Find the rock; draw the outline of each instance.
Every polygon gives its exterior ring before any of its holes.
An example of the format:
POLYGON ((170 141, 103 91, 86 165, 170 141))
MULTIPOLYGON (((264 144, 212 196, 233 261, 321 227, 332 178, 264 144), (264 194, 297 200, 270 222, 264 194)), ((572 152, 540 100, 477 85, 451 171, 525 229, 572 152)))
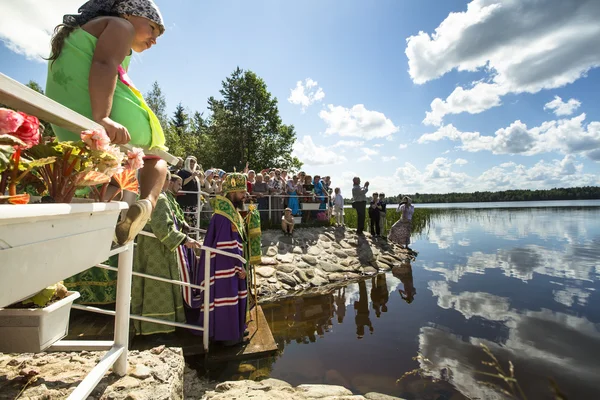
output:
POLYGON ((333 253, 336 257, 343 259, 347 258, 348 256, 345 251, 339 250, 334 250, 333 253))
POLYGON ((302 260, 307 263, 314 266, 315 265, 317 265, 317 259, 315 256, 306 254, 305 254, 302 255, 302 260))
POLYGON ((150 351, 152 354, 157 355, 161 354, 165 349, 167 347, 164 345, 160 345, 160 346, 152 348, 150 351))
POLYGON ((287 273, 279 271, 277 271, 276 275, 279 282, 281 282, 284 286, 283 285, 284 289, 287 284, 289 288, 288 290, 295 286, 296 285, 296 281, 292 276, 287 273))
POLYGON ((322 250, 318 247, 316 246, 312 246, 308 248, 308 254, 314 256, 320 255, 322 252, 322 250))
POLYGON ((340 261, 340 264, 345 267, 350 267, 350 260, 346 259, 340 261))
POLYGON ((269 257, 273 257, 277 255, 278 253, 277 247, 271 246, 267 249, 266 255, 269 257))
POLYGON ((261 265, 276 265, 278 264, 277 260, 271 257, 261 257, 261 265))
POLYGON ((293 251, 292 249, 292 253, 297 254, 302 254, 303 252, 302 248, 298 246, 294 246, 293 251))
POLYGON ((296 388, 296 392, 301 393, 304 397, 310 399, 310 398, 317 399, 328 397, 337 396, 351 396, 352 392, 348 389, 341 386, 331 385, 305 384, 300 385, 296 388))
POLYGON ((319 242, 319 247, 320 247, 325 250, 326 250, 330 249, 332 244, 329 242, 319 242))
POLYGON ((245 363, 241 363, 238 368, 238 372, 243 373, 253 372, 256 371, 256 367, 251 364, 245 363))
POLYGON ((274 388, 280 388, 284 387, 291 388, 293 387, 288 383, 284 381, 272 378, 270 378, 260 381, 261 384, 267 387, 274 388))
POLYGON ((378 269, 382 271, 388 271, 392 269, 388 264, 382 263, 377 261, 373 261, 371 264, 378 269))
POLYGON ((331 242, 332 239, 327 235, 325 234, 321 234, 318 236, 318 240, 320 241, 327 242, 331 242))
POLYGON ((19 371, 19 375, 27 377, 32 377, 38 375, 39 375, 39 371, 33 368, 28 367, 19 371))
POLYGON ((364 398, 368 400, 405 400, 402 398, 396 397, 383 394, 374 392, 371 392, 364 395, 364 398))
POLYGON ((131 376, 125 376, 119 380, 114 386, 116 388, 120 390, 125 390, 140 386, 141 382, 137 379, 131 376))
POLYGON ((307 277, 311 278, 315 276, 315 270, 312 268, 306 268, 301 270, 306 274, 307 277))
POLYGON ((277 269, 277 271, 279 271, 287 273, 291 273, 296 269, 294 265, 292 264, 280 264, 276 267, 277 269))
POLYGON ((303 283, 309 281, 309 279, 306 273, 301 269, 297 269, 293 272, 293 276, 297 278, 297 281, 299 278, 299 283, 303 283))
POLYGON ((337 249, 341 249, 342 247, 341 245, 335 242, 334 242, 331 244, 333 248, 337 249))
POLYGON ((378 270, 373 267, 369 266, 363 268, 363 273, 367 275, 373 275, 377 274, 378 270))
POLYGON ((152 372, 152 370, 146 366, 141 364, 137 364, 134 369, 131 373, 131 376, 142 380, 147 378, 151 376, 152 372))
POLYGON ((256 270, 256 274, 262 277, 267 278, 268 278, 274 275, 276 271, 274 268, 266 266, 262 267, 257 267, 256 270))
POLYGON ((270 283, 277 283, 277 278, 273 277, 271 277, 267 279, 267 282, 270 283))
POLYGON ((398 261, 392 257, 391 257, 387 255, 381 255, 378 257, 378 261, 385 263, 391 266, 392 267, 397 264, 398 264, 398 261))
POLYGON ((347 268, 340 264, 335 264, 323 261, 319 261, 318 266, 320 269, 328 273, 338 272, 343 271, 345 271, 347 268))
POLYGON ((290 263, 294 262, 294 254, 292 253, 286 253, 284 254, 278 254, 276 257, 277 260, 282 263, 290 263))
POLYGON ((300 261, 295 264, 295 265, 297 268, 304 269, 312 269, 313 267, 309 264, 303 261, 300 261))

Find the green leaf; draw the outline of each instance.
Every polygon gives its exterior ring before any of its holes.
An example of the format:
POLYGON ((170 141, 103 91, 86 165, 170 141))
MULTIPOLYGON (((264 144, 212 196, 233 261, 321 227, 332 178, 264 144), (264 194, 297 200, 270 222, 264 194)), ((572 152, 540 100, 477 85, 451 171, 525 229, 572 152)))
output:
POLYGON ((0 145, 0 173, 4 172, 9 167, 10 163, 10 159, 15 150, 12 146, 8 145, 0 145))
POLYGON ((1 136, 0 134, 0 145, 6 145, 13 146, 17 145, 22 146, 26 146, 26 143, 14 136, 6 134, 2 134, 1 136))

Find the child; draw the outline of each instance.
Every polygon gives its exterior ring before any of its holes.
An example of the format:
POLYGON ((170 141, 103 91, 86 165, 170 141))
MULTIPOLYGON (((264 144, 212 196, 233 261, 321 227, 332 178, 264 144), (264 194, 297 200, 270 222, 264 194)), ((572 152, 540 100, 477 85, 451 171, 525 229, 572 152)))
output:
POLYGON ((294 224, 294 217, 293 217, 291 208, 287 207, 289 208, 285 208, 284 213, 282 217, 282 229, 285 235, 293 236, 294 224))
MULTIPOLYGON (((132 51, 140 53, 152 47, 165 30, 163 20, 157 5, 151 0, 120 0, 116 1, 92 0, 82 5, 76 14, 63 16, 63 23, 57 27, 52 39, 48 70, 46 93, 48 97, 96 122, 102 126, 113 144, 129 144, 147 149, 165 149, 165 138, 159 120, 147 105, 139 91, 134 87, 127 74, 132 51)), ((156 156, 147 156, 140 172, 140 199, 130 206, 124 219, 116 227, 115 234, 118 244, 130 242, 145 225, 151 214, 162 188, 167 172, 167 163, 156 156)), ((60 127, 52 126, 59 141, 80 140, 79 136, 60 127)))
POLYGON ((337 226, 344 226, 344 214, 343 209, 344 205, 344 201, 339 187, 338 186, 335 190, 334 207, 334 211, 336 219, 337 226))
POLYGON ((378 197, 378 193, 375 192, 370 203, 369 210, 370 225, 370 229, 371 235, 375 238, 380 236, 380 214, 381 208, 378 197))
POLYGON ((380 214, 380 224, 381 234, 385 239, 386 218, 386 207, 387 203, 385 201, 385 196, 384 192, 379 194, 380 214))

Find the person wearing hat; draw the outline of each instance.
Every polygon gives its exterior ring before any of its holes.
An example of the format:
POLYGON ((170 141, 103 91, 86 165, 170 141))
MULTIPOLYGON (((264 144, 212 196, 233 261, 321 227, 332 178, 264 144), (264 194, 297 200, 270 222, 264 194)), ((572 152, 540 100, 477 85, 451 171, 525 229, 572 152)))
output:
MULTIPOLYGON (((241 261, 235 258, 213 253, 210 262, 210 310, 208 335, 211 340, 221 342, 225 345, 234 345, 242 342, 245 334, 246 324, 247 299, 248 293, 245 266, 241 261)), ((243 218, 238 210, 243 208, 243 202, 247 192, 246 177, 240 173, 229 173, 222 183, 223 196, 218 195, 211 201, 214 212, 207 230, 203 245, 243 257, 247 239, 246 227, 243 218)), ((194 289, 193 303, 186 308, 186 315, 188 323, 203 326, 202 291, 194 289)), ((193 283, 200 286, 204 285, 204 270, 206 253, 203 251, 193 283)))
POLYGON ((400 215, 400 219, 393 225, 387 240, 397 243, 402 247, 409 249, 411 231, 412 227, 412 217, 414 213, 414 207, 411 198, 405 195, 402 199, 397 211, 400 215))

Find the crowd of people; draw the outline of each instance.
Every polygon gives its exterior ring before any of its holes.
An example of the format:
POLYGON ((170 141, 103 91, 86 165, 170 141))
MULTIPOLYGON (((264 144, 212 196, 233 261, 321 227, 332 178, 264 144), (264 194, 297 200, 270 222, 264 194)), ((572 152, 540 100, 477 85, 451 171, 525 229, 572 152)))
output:
MULTIPOLYGON (((339 188, 333 189, 330 176, 308 175, 303 171, 289 175, 287 170, 278 168, 267 168, 257 172, 246 166, 243 173, 247 181, 247 194, 243 202, 256 204, 263 222, 269 221, 273 224, 281 220, 281 225, 284 233, 292 235, 295 221, 298 217, 305 222, 311 219, 326 221, 330 220, 333 209, 339 224, 343 224, 343 199, 339 188), (307 203, 318 204, 318 210, 303 210, 301 205, 307 203)), ((188 156, 185 160, 180 159, 179 164, 171 168, 171 173, 180 176, 183 180, 182 194, 178 197, 178 201, 185 213, 188 223, 192 226, 197 226, 198 205, 202 206, 202 214, 207 220, 212 213, 209 198, 222 194, 222 182, 229 174, 222 169, 212 168, 204 170, 194 156, 188 156)))

